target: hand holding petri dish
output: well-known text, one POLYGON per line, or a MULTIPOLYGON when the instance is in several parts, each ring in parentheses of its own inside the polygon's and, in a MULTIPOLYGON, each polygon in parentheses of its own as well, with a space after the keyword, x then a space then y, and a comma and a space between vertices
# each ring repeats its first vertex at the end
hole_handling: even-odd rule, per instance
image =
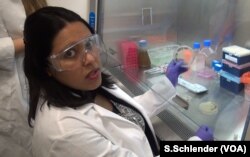
POLYGON ((176 53, 175 51, 173 59, 176 60, 183 60, 185 64, 184 66, 186 66, 186 68, 189 68, 191 65, 194 58, 193 49, 190 47, 186 45, 182 45, 184 46, 180 46, 177 50, 176 48, 176 53))

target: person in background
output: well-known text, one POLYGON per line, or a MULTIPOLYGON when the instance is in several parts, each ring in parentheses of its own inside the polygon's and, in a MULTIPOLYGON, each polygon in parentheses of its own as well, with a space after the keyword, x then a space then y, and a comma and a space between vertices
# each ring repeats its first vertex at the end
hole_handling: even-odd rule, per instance
POLYGON ((27 92, 28 93, 24 75, 22 63, 24 54, 23 31, 24 22, 27 15, 42 7, 47 5, 45 0, 1 0, 0 3, 0 94, 0 156, 9 157, 15 157, 19 156, 26 157, 30 156, 32 128, 31 130, 27 124, 28 104, 27 92))

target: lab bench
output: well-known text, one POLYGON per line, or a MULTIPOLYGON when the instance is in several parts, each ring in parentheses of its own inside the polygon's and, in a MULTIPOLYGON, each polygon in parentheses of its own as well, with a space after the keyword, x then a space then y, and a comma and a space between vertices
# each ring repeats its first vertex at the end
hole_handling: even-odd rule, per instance
MULTIPOLYGON (((250 102, 245 101, 243 92, 235 94, 221 87, 219 83, 219 76, 212 78, 205 78, 198 76, 196 72, 189 70, 181 75, 182 78, 192 83, 198 83, 206 87, 208 91, 199 94, 191 92, 184 87, 179 85, 176 86, 177 96, 175 97, 166 104, 166 108, 155 117, 152 120, 156 130, 157 135, 163 140, 186 140, 193 135, 200 125, 208 125, 214 132, 215 140, 245 140, 249 117, 248 116, 250 102)), ((121 66, 113 67, 108 69, 119 81, 121 87, 132 96, 139 95, 150 89, 155 84, 167 78, 164 74, 157 74, 151 75, 144 72, 145 69, 129 69, 124 70, 121 66)), ((162 93, 156 93, 161 97, 162 93)))

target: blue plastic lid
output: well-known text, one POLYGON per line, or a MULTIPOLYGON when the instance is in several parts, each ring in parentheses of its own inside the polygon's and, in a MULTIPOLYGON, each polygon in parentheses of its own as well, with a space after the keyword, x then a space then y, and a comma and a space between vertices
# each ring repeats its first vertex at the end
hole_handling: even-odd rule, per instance
POLYGON ((139 46, 142 47, 147 47, 147 40, 140 40, 139 42, 139 46))
POLYGON ((217 73, 218 72, 222 70, 222 64, 216 64, 214 65, 214 69, 217 73))
POLYGON ((205 39, 203 43, 205 47, 210 47, 211 45, 211 40, 207 39, 206 41, 205 39))
POLYGON ((212 63, 211 64, 214 69, 215 64, 220 64, 222 63, 218 60, 212 60, 212 63))
POLYGON ((194 42, 193 45, 193 49, 199 49, 200 47, 200 43, 198 42, 194 42))

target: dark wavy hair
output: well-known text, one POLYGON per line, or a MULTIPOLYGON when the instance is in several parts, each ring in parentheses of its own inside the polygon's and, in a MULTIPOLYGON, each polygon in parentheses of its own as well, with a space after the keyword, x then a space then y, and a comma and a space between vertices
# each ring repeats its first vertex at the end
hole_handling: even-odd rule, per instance
POLYGON ((84 105, 86 103, 93 101, 95 94, 102 91, 101 86, 112 88, 114 82, 109 74, 102 73, 102 82, 100 87, 93 91, 82 91, 71 88, 61 83, 52 77, 48 75, 47 71, 51 66, 48 60, 52 50, 52 43, 56 35, 69 23, 78 21, 83 23, 89 30, 93 35, 94 32, 87 22, 81 18, 78 14, 64 8, 58 7, 45 7, 35 11, 32 15, 28 16, 25 22, 24 29, 25 54, 24 61, 24 71, 26 76, 28 80, 29 90, 29 107, 28 122, 31 127, 33 127, 31 122, 35 119, 37 107, 40 102, 42 106, 46 100, 49 106, 65 107, 69 107, 74 108, 84 105))

